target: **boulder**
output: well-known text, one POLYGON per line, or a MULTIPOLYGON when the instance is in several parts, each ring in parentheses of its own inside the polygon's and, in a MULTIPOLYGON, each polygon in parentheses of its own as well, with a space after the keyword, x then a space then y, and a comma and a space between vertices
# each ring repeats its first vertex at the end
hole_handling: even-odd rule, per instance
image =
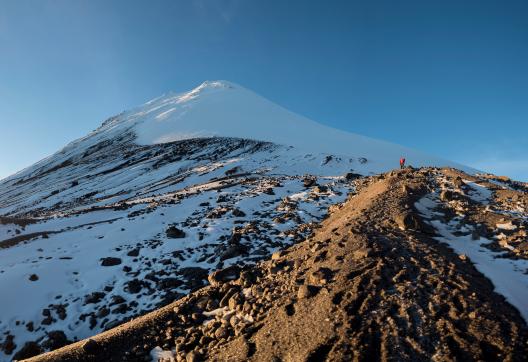
POLYGON ((139 255, 140 248, 139 250, 139 248, 135 248, 131 250, 127 253, 127 256, 134 257, 140 256, 139 255))
POLYGON ((314 177, 305 177, 303 180, 303 186, 307 188, 312 186, 316 184, 317 179, 314 177))
POLYGON ((231 245, 229 246, 221 253, 220 258, 221 261, 229 259, 234 258, 241 255, 247 255, 248 251, 249 251, 247 246, 240 244, 236 245, 231 245))
POLYGON ((158 287, 162 289, 173 289, 178 287, 184 283, 180 280, 174 277, 169 277, 167 278, 161 279, 158 284, 158 287))
POLYGON ((51 331, 47 333, 47 338, 42 344, 43 347, 50 350, 54 350, 62 347, 66 345, 71 343, 67 338, 65 334, 62 330, 54 330, 56 331, 51 331))
POLYGON ((85 296, 84 303, 85 304, 94 304, 98 303, 104 298, 106 294, 103 292, 93 292, 90 294, 85 296))
POLYGON ((235 208, 232 212, 232 215, 236 217, 245 217, 246 215, 246 213, 239 209, 235 208))
POLYGON ((169 238, 185 238, 186 234, 184 231, 174 226, 170 226, 166 231, 166 236, 169 238))
POLYGON ((112 257, 107 257, 100 259, 101 261, 101 266, 105 266, 105 267, 118 265, 121 264, 122 260, 120 258, 112 257))
POLYGON ((31 274, 29 278, 30 281, 36 281, 40 278, 35 274, 31 274))
POLYGON ((363 177, 362 176, 362 175, 350 172, 345 174, 345 179, 349 181, 359 178, 363 177))
POLYGON ((82 349, 88 354, 95 354, 99 351, 100 347, 99 343, 92 339, 89 339, 82 345, 82 349))
POLYGON ((134 294, 136 294, 140 292, 143 287, 143 282, 142 282, 137 279, 135 279, 128 281, 126 284, 126 289, 129 293, 134 294))
POLYGON ((178 274, 182 275, 183 278, 187 280, 199 280, 199 281, 207 279, 208 274, 208 270, 200 267, 187 267, 179 269, 178 274))
POLYGON ((238 279, 240 276, 240 269, 238 266, 234 265, 214 272, 209 275, 208 278, 209 283, 213 286, 219 286, 224 283, 234 280, 238 279))
POLYGON ((38 343, 33 341, 28 341, 30 342, 26 342, 22 348, 14 354, 13 359, 14 360, 21 360, 30 358, 38 355, 44 352, 38 343))

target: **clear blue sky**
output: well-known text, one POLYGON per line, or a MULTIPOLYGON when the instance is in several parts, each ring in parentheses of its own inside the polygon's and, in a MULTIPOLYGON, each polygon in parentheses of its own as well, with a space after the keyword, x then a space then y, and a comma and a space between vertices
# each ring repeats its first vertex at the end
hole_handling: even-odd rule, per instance
POLYGON ((502 0, 333 1, 248 0, 230 1, 152 1, 0 0, 0 177, 4 177, 52 153, 70 141, 97 127, 105 118, 169 91, 187 91, 205 80, 226 79, 243 85, 295 112, 331 126, 398 143, 483 169, 528 181, 528 1, 502 0))

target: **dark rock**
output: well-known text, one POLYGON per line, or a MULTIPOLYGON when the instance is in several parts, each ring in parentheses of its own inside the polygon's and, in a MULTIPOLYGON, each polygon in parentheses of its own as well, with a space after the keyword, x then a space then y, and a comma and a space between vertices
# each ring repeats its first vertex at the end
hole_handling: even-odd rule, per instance
POLYGON ((35 274, 31 274, 29 278, 30 281, 36 281, 40 278, 35 274))
POLYGON ((184 279, 189 280, 199 281, 206 280, 208 275, 208 270, 200 267, 184 267, 186 268, 181 268, 178 272, 184 279))
POLYGON ((245 217, 246 215, 246 213, 239 209, 235 208, 232 212, 233 216, 238 217, 245 217))
POLYGON ((41 323, 41 324, 46 325, 51 325, 49 324, 53 323, 53 318, 50 316, 48 316, 42 320, 41 323))
POLYGON ((111 311, 114 314, 122 314, 126 313, 129 309, 128 305, 125 303, 121 303, 123 304, 120 304, 115 308, 111 311))
POLYGON ((249 250, 248 251, 249 248, 247 246, 239 244, 240 245, 231 245, 226 248, 221 254, 220 256, 220 260, 225 260, 233 258, 242 255, 247 255, 249 250))
POLYGON ((134 248, 136 249, 133 249, 127 253, 127 256, 133 257, 137 257, 139 254, 140 249, 138 248, 134 248))
POLYGON ((14 354, 13 359, 14 360, 21 360, 33 357, 38 355, 44 352, 38 343, 33 341, 28 341, 30 342, 26 342, 24 346, 18 351, 14 354))
POLYGON ((111 306, 114 305, 125 303, 126 301, 122 296, 118 295, 113 295, 111 301, 109 305, 111 306))
POLYGON ((105 266, 105 267, 109 266, 113 266, 121 264, 122 260, 120 258, 112 257, 107 257, 100 259, 101 261, 101 266, 105 266))
POLYGON ((82 349, 88 354, 95 354, 100 350, 100 346, 99 343, 92 339, 88 339, 82 346, 82 349))
POLYGON ((66 317, 67 316, 66 307, 65 305, 55 305, 55 311, 57 314, 59 318, 59 319, 64 320, 66 317))
POLYGON ((47 333, 47 338, 42 344, 43 347, 50 350, 54 350, 62 347, 66 345, 71 343, 67 338, 64 332, 60 330, 54 330, 56 331, 51 331, 47 333))
POLYGON ((273 192, 273 188, 269 187, 270 188, 267 188, 264 190, 263 191, 264 194, 271 195, 275 195, 274 190, 273 192))
POLYGON ((140 292, 143 287, 143 284, 145 284, 137 279, 134 279, 127 282, 125 287, 128 292, 132 294, 136 294, 140 292))
POLYGON ((457 194, 449 190, 442 190, 440 194, 440 199, 445 202, 450 201, 457 199, 456 194, 457 196, 457 194))
POLYGON ((317 186, 312 190, 316 193, 324 193, 328 192, 328 186, 324 185, 319 185, 317 186))
POLYGON ((233 232, 228 241, 229 244, 234 245, 238 245, 240 242, 242 238, 242 235, 238 232, 233 232))
POLYGON ((227 176, 231 176, 241 171, 241 170, 240 166, 236 166, 232 168, 226 171, 225 170, 225 175, 227 176))
POLYGON ((166 236, 169 238, 185 238, 186 234, 184 231, 174 226, 170 226, 166 231, 166 236))
POLYGON ((308 187, 310 187, 316 184, 316 180, 318 180, 314 177, 305 177, 303 180, 303 186, 307 188, 308 187))
POLYGON ((219 195, 216 201, 218 203, 223 203, 228 201, 227 195, 219 195))
POLYGON ((363 177, 362 176, 362 175, 354 173, 353 173, 350 172, 345 175, 345 179, 349 181, 359 178, 363 177))
POLYGON ((162 289, 171 289, 176 288, 183 284, 183 282, 182 281, 178 279, 173 277, 168 277, 170 278, 161 279, 158 284, 158 286, 162 289))
POLYGON ((122 321, 118 320, 113 320, 105 325, 105 331, 116 327, 123 323, 122 321))
POLYGON ((14 342, 14 336, 10 334, 8 334, 2 344, 0 344, 0 350, 3 350, 6 355, 10 355, 16 348, 16 344, 14 342))
POLYGON ((110 311, 108 308, 104 307, 100 309, 99 309, 97 313, 97 317, 99 318, 103 318, 109 315, 110 311))
POLYGON ((95 304, 100 302, 102 298, 104 298, 106 294, 103 292, 94 292, 86 296, 85 297, 84 304, 95 304))

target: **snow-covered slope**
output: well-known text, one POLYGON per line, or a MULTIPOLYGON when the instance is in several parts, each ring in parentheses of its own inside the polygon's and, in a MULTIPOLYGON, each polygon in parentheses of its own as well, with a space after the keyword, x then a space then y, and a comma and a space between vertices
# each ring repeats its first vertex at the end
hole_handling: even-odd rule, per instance
POLYGON ((348 156, 365 156, 371 161, 371 170, 379 172, 393 168, 398 158, 403 154, 413 166, 444 166, 451 165, 468 169, 461 165, 441 159, 401 146, 328 127, 291 112, 240 86, 226 81, 207 81, 189 92, 170 94, 152 100, 137 108, 118 115, 104 122, 102 126, 87 136, 73 142, 51 158, 45 159, 24 172, 31 172, 35 167, 48 164, 56 159, 88 151, 90 147, 105 140, 113 140, 128 136, 138 145, 150 145, 203 137, 231 137, 256 140, 291 146, 308 153, 324 153, 348 156))
POLYGON ((343 200, 351 189, 350 180, 357 174, 366 175, 392 169, 403 154, 412 165, 457 165, 396 145, 332 129, 294 114, 237 85, 221 81, 204 83, 190 92, 163 96, 135 109, 111 118, 90 134, 71 143, 55 154, 0 182, 0 290, 12 292, 2 294, 0 318, 0 361, 29 341, 37 341, 46 348, 56 348, 62 335, 71 340, 83 338, 162 305, 204 284, 209 270, 234 264, 251 263, 306 236, 314 223, 322 219, 330 205, 343 200))

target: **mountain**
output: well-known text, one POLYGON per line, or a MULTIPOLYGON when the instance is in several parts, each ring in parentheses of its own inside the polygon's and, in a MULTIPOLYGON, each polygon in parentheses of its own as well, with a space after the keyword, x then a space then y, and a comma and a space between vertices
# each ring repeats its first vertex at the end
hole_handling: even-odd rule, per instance
POLYGON ((528 204, 528 185, 489 175, 473 176, 454 169, 394 170, 378 176, 359 178, 353 182, 354 189, 345 202, 331 206, 328 217, 305 239, 272 255, 268 260, 243 267, 233 266, 213 272, 208 278, 210 285, 196 290, 167 306, 91 338, 30 359, 31 362, 69 361, 307 361, 380 360, 447 361, 456 360, 479 361, 524 361, 528 350, 527 306, 528 286, 526 272, 528 252, 526 237, 526 208, 528 204))
MULTIPOLYGON (((69 144, 53 155, 5 179, 0 181, 0 287, 4 292, 0 314, 0 360, 8 360, 58 348, 71 342, 92 336, 202 290, 212 271, 257 268, 274 253, 304 242, 319 229, 328 212, 356 192, 361 182, 375 179, 375 175, 392 170, 402 155, 414 166, 454 167, 464 171, 464 181, 475 177, 477 171, 396 145, 333 129, 294 114, 242 87, 226 81, 206 82, 189 92, 165 95, 107 120, 93 132, 69 144)), ((523 193, 522 184, 477 178, 465 192, 465 198, 483 194, 487 201, 501 189, 523 193)), ((515 300, 524 296, 508 290, 505 294, 516 307, 522 309, 515 300)), ((429 188, 443 180, 443 174, 431 173, 429 188)), ((511 279, 524 289, 524 279, 511 279)), ((523 253, 519 248, 513 255, 522 259, 523 253)))

